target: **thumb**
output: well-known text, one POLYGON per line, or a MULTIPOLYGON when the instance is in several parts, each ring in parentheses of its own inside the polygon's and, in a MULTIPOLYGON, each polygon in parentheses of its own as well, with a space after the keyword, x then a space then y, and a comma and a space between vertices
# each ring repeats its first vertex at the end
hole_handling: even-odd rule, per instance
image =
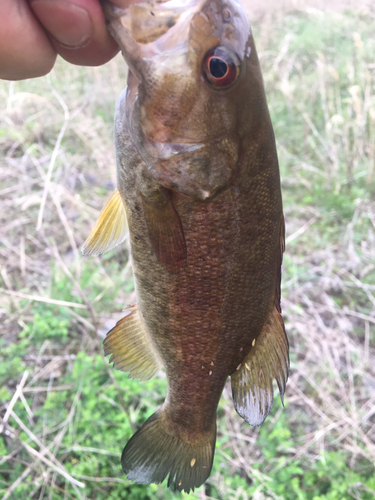
POLYGON ((30 6, 39 21, 49 35, 50 42, 56 52, 69 62, 81 65, 100 65, 112 58, 119 50, 117 45, 110 36, 106 27, 103 13, 98 0, 30 0, 30 6))

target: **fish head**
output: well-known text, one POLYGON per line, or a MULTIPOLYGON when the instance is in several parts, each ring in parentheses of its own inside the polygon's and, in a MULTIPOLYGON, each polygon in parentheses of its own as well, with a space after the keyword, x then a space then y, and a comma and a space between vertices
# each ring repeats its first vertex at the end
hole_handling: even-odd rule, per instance
POLYGON ((113 8, 110 13, 106 10, 106 17, 110 19, 109 28, 119 44, 129 68, 126 115, 135 144, 151 170, 158 161, 164 162, 164 167, 168 168, 168 163, 175 165, 178 156, 179 169, 196 164, 196 170, 209 171, 215 163, 216 173, 220 170, 223 162, 230 171, 208 189, 204 190, 203 198, 211 196, 235 170, 239 157, 241 141, 250 127, 256 124, 256 109, 259 104, 259 90, 264 93, 261 73, 248 19, 240 3, 235 0, 151 0, 147 2, 134 4, 128 9, 113 8))

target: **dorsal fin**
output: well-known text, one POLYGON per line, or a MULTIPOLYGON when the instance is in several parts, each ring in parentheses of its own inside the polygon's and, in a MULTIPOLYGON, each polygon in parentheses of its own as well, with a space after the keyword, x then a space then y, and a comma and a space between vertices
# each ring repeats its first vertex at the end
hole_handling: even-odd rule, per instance
POLYGON ((162 364, 149 336, 141 316, 135 304, 126 309, 131 312, 117 323, 115 327, 108 333, 103 344, 105 356, 111 355, 110 362, 113 362, 116 369, 126 372, 130 372, 129 376, 133 378, 138 378, 144 381, 152 379, 161 368, 162 364))
POLYGON ((277 382, 282 402, 289 373, 289 347, 282 318, 276 307, 275 307, 269 317, 259 337, 253 341, 253 345, 250 351, 236 371, 231 376, 234 405, 237 413, 251 425, 258 426, 263 422, 271 410, 273 403, 273 392, 272 379, 277 382))
POLYGON ((117 187, 104 207, 101 212, 90 234, 86 240, 82 248, 82 253, 84 256, 99 255, 114 248, 123 241, 127 236, 128 230, 125 207, 117 187))

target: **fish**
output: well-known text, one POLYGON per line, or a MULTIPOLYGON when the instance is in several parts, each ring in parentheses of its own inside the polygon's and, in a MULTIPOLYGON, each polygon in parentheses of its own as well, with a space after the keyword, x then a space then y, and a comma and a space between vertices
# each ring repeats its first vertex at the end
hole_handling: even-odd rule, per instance
POLYGON ((162 368, 166 372, 168 391, 164 403, 129 440, 122 453, 121 462, 124 474, 140 483, 161 483, 168 477, 167 484, 176 490, 189 492, 206 482, 212 468, 216 438, 216 411, 226 380, 230 377, 235 410, 250 425, 259 426, 270 412, 273 402, 273 379, 277 383, 282 402, 289 373, 289 346, 281 313, 280 296, 281 270, 285 234, 277 151, 260 66, 250 25, 242 6, 237 0, 151 0, 123 9, 103 0, 102 4, 109 31, 120 47, 129 70, 127 84, 117 103, 114 128, 117 171, 117 187, 102 211, 83 248, 83 255, 97 255, 115 247, 129 235, 137 301, 126 309, 126 314, 107 335, 104 341, 104 351, 115 367, 142 381, 152 379, 162 368))

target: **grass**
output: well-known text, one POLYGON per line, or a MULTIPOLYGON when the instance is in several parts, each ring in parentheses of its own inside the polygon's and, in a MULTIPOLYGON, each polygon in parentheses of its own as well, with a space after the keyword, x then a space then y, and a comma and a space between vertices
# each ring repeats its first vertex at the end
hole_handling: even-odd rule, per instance
POLYGON ((125 69, 120 57, 101 68, 78 68, 59 62, 49 77, 14 83, 0 82, 0 180, 1 226, 0 251, 1 290, 0 301, 0 491, 4 498, 121 500, 126 499, 311 500, 373 499, 375 495, 375 76, 374 8, 369 5, 355 10, 324 11, 309 9, 273 10, 253 23, 278 145, 287 228, 287 248, 283 270, 283 308, 291 349, 291 376, 287 386, 285 410, 277 399, 271 414, 260 428, 251 428, 234 413, 229 386, 225 389, 218 413, 218 440, 213 472, 207 483, 193 494, 175 494, 162 485, 134 485, 120 471, 120 454, 128 438, 164 400, 167 389, 164 375, 143 385, 112 369, 102 355, 101 340, 134 297, 127 243, 100 258, 82 259, 78 251, 115 184, 112 124, 115 102, 125 83, 125 69))

